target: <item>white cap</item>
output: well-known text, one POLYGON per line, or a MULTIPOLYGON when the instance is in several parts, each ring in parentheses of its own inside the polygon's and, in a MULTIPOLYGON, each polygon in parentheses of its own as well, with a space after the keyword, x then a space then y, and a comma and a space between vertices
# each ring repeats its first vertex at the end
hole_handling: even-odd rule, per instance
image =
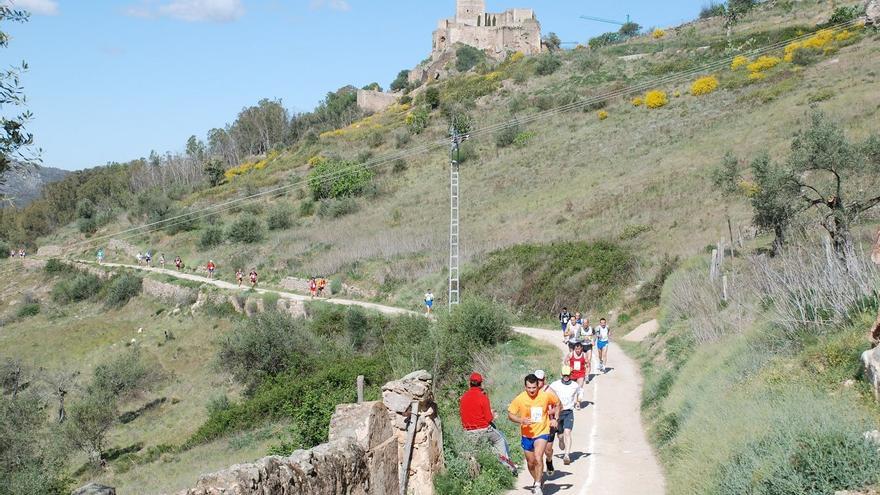
POLYGON ((540 380, 545 380, 546 376, 546 375, 544 371, 539 369, 534 372, 534 375, 540 380))

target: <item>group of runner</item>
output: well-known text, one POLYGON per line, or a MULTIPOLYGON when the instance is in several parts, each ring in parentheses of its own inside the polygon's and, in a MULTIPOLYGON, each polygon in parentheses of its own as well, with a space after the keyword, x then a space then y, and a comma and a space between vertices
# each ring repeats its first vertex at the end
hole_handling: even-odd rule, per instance
MULTIPOLYGON (((593 327, 577 313, 573 315, 565 307, 559 315, 564 341, 570 349, 563 359, 559 378, 547 385, 547 374, 542 370, 536 370, 524 377, 524 390, 513 399, 507 410, 507 417, 512 422, 520 425, 521 443, 525 456, 528 470, 533 479, 532 494, 543 495, 543 483, 544 473, 551 475, 556 471, 553 464, 554 446, 557 440, 563 464, 571 464, 572 432, 574 425, 574 411, 582 407, 584 400, 584 386, 592 377, 592 352, 595 347, 599 355, 599 371, 607 373, 607 353, 611 333, 605 318, 601 318, 597 327, 593 327)), ((460 398, 460 413, 463 429, 475 442, 488 441, 498 455, 500 462, 506 466, 516 475, 517 469, 510 459, 509 449, 503 434, 498 430, 494 423, 497 417, 482 386, 483 377, 474 371, 469 378, 470 389, 460 398)))
POLYGON ((310 295, 313 297, 322 297, 327 284, 327 280, 323 277, 310 277, 308 284, 310 295))
POLYGON ((10 249, 10 258, 14 258, 19 257, 17 258, 23 259, 25 258, 27 254, 25 248, 21 248, 16 251, 15 249, 10 249))

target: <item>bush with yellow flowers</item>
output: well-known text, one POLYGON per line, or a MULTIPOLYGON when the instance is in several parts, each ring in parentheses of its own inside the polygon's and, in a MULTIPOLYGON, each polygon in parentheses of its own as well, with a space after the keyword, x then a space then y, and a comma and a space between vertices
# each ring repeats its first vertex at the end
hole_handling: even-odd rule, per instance
POLYGON ((607 119, 609 117, 609 113, 607 111, 603 110, 599 110, 597 113, 597 116, 600 121, 603 120, 607 119))
POLYGON ((690 93, 695 96, 703 95, 711 93, 717 89, 720 84, 715 76, 704 76, 693 82, 690 89, 690 93))
POLYGON ((633 106, 637 107, 641 106, 644 102, 645 101, 641 98, 643 97, 634 97, 631 102, 633 106))
POLYGON ((844 30, 838 33, 835 37, 835 41, 840 42, 846 41, 853 37, 853 33, 848 30, 844 29, 844 30))
POLYGON ((780 63, 781 61, 778 57, 772 56, 767 56, 765 55, 760 57, 753 62, 747 65, 748 70, 753 73, 760 72, 771 69, 780 63))
POLYGON ((657 28, 652 32, 652 37, 655 39, 659 39, 663 38, 666 34, 666 33, 663 29, 657 28))
POLYGON ((824 49, 836 38, 832 29, 823 29, 818 31, 812 36, 804 40, 790 43, 785 47, 784 54, 784 61, 791 62, 794 60, 796 52, 803 49, 819 51, 824 49))
POLYGON ((307 162, 309 168, 313 168, 326 162, 327 158, 321 155, 317 155, 310 157, 307 162))
POLYGON ((655 109, 660 108, 668 104, 668 98, 667 94, 663 91, 659 90, 653 90, 646 93, 645 98, 645 103, 647 107, 651 109, 655 109))
POLYGON ((738 55, 732 60, 731 67, 732 70, 736 70, 749 64, 749 60, 746 56, 738 55))
POLYGON ((753 81, 757 81, 762 80, 766 78, 766 74, 761 72, 753 72, 748 75, 748 80, 753 81))
POLYGON ((514 63, 518 62, 524 58, 525 58, 525 54, 521 51, 517 51, 510 55, 507 62, 514 63))

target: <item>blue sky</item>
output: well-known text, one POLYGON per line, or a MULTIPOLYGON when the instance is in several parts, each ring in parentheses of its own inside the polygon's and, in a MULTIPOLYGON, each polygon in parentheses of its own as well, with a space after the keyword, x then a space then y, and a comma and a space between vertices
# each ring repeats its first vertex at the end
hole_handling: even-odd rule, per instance
MULTIPOLYGON (((454 15, 455 0, 0 0, 31 10, 34 14, 28 24, 5 24, 1 27, 14 37, 9 47, 1 52, 4 64, 24 60, 31 66, 23 81, 34 120, 30 125, 46 165, 73 170, 146 156, 150 151, 179 151, 191 134, 204 137, 208 129, 229 123, 241 108, 266 97, 282 99, 286 107, 299 112, 311 110, 328 92, 347 84, 361 86, 376 81, 386 88, 399 70, 413 66, 430 54, 431 34, 438 19, 454 15)), ((582 41, 616 26, 580 20, 582 14, 623 20, 628 13, 643 26, 670 26, 695 17, 704 0, 619 0, 614 2, 573 0, 487 0, 487 9, 494 12, 513 7, 532 7, 536 12, 544 33, 555 31, 565 41, 582 41)))

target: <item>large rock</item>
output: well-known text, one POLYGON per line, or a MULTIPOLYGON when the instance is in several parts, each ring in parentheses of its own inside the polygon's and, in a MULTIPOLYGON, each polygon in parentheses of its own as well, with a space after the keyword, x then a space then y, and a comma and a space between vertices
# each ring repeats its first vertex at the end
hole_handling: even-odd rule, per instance
POLYGON ((864 352, 861 357, 862 365, 863 363, 866 378, 871 385, 876 399, 880 402, 880 347, 874 347, 876 348, 864 352))
POLYGON ((866 23, 867 25, 880 26, 880 1, 876 0, 869 0, 866 5, 865 9, 866 23))
POLYGON ((116 495, 116 491, 115 488, 95 483, 90 483, 72 492, 72 495, 116 495))

